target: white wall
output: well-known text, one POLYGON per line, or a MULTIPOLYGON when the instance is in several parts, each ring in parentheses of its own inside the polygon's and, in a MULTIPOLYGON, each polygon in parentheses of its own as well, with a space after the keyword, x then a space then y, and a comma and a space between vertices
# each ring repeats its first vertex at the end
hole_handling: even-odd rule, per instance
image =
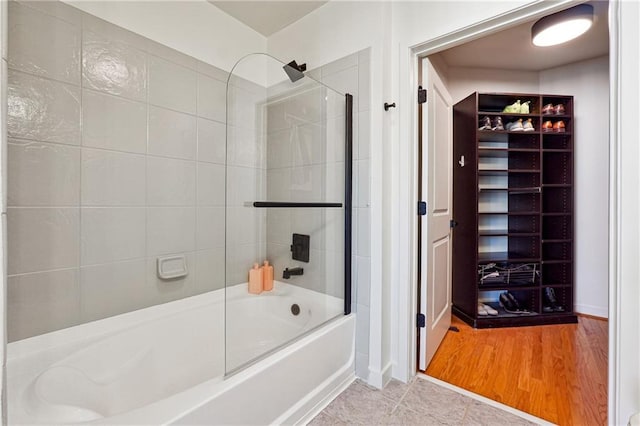
POLYGON ((509 70, 486 69, 455 67, 449 67, 447 75, 448 84, 447 87, 455 104, 475 91, 482 92, 500 92, 523 93, 539 93, 539 76, 537 72, 529 72, 509 70))
POLYGON ((575 288, 574 305, 577 312, 604 317, 608 317, 608 219, 609 181, 609 122, 608 118, 609 82, 609 56, 597 58, 547 70, 540 72, 540 93, 574 95, 574 134, 575 230, 574 246, 575 262, 575 288))
MULTIPOLYGON (((265 37, 204 0, 176 1, 100 1, 62 0, 79 9, 148 38, 227 71, 244 55, 257 52, 266 52, 267 42, 265 37)), ((266 74, 261 70, 255 70, 254 74, 242 76, 265 86, 266 74)))

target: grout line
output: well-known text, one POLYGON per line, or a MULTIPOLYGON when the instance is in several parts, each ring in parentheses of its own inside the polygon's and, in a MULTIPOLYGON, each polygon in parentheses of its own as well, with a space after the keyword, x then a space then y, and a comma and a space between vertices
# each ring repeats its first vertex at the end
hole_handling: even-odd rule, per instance
POLYGON ((493 400, 451 384, 432 377, 420 372, 416 375, 420 379, 425 380, 463 395, 490 406, 515 415, 531 422, 544 426, 553 426, 554 424, 543 419, 493 400))

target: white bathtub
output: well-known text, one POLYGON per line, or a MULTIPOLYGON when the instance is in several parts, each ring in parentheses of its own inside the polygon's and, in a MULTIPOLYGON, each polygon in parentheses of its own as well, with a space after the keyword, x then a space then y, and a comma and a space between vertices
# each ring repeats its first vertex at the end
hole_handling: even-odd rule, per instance
POLYGON ((10 424, 71 424, 75 423, 108 424, 244 424, 295 423, 303 421, 336 392, 353 380, 354 316, 341 316, 343 300, 277 281, 274 291, 250 296, 244 284, 228 288, 224 289, 11 343, 7 346, 8 418, 10 424), (292 314, 293 303, 300 307, 299 315, 292 314), (254 359, 266 353, 258 363, 254 359), (282 346, 305 334, 287 346, 282 346))

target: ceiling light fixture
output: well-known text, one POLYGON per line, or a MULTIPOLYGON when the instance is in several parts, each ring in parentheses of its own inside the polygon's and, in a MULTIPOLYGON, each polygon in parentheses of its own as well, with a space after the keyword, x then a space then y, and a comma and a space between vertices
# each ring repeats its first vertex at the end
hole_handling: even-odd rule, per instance
POLYGON ((592 26, 594 18, 594 10, 592 5, 586 4, 582 4, 542 18, 535 23, 532 28, 532 41, 534 45, 543 47, 546 46, 551 46, 567 42, 585 33, 592 26))

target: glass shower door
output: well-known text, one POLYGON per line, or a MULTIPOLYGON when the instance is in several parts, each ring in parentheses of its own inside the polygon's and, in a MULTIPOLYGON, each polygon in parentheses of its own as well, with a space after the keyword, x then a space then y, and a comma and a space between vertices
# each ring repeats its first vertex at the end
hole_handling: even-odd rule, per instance
POLYGON ((307 333, 333 318, 345 314, 350 298, 345 302, 345 285, 350 283, 350 247, 350 214, 351 182, 350 122, 347 118, 349 95, 340 94, 305 74, 294 65, 287 65, 267 55, 253 53, 237 63, 230 76, 227 86, 226 237, 226 286, 225 321, 226 373, 231 373, 307 333))

